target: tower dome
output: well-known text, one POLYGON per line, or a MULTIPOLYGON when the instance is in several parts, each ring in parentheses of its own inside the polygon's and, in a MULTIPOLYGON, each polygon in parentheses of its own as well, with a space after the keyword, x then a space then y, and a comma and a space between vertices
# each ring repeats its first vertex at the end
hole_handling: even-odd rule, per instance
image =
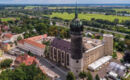
POLYGON ((75 18, 71 21, 70 26, 70 30, 72 34, 75 33, 79 34, 80 33, 83 31, 83 25, 81 21, 80 20, 79 18, 78 20, 78 13, 77 8, 76 6, 75 14, 75 18))

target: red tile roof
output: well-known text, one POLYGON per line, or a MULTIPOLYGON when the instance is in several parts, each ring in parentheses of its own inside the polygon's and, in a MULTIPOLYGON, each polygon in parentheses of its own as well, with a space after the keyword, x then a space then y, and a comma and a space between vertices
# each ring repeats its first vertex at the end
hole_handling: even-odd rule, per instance
POLYGON ((10 38, 13 36, 12 34, 8 33, 4 35, 5 37, 10 38))
POLYGON ((21 39, 18 43, 24 44, 24 38, 22 41, 21 39))
POLYGON ((24 65, 30 65, 36 63, 37 63, 36 58, 34 57, 29 56, 28 54, 24 54, 22 57, 22 55, 17 57, 15 61, 19 63, 19 64, 24 63, 26 64, 24 65))
POLYGON ((46 38, 47 36, 47 34, 43 35, 42 35, 29 38, 21 40, 18 42, 21 44, 27 43, 36 47, 41 48, 45 48, 45 45, 41 43, 35 42, 38 40, 40 40, 44 38, 42 37, 46 38))
POLYGON ((35 41, 39 40, 43 38, 43 35, 39 35, 41 36, 30 37, 32 38, 27 38, 27 40, 30 40, 35 41))
POLYGON ((43 34, 45 35, 36 36, 29 38, 26 39, 30 40, 35 41, 45 38, 47 38, 47 34, 43 34))
POLYGON ((45 48, 45 45, 44 45, 40 43, 38 43, 34 41, 25 39, 24 42, 25 42, 34 46, 41 48, 45 48))

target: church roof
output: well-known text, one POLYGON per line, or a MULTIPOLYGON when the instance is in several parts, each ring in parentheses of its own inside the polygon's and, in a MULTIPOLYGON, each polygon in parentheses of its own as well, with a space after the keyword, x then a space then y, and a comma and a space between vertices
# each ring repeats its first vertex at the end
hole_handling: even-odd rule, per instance
POLYGON ((70 47, 71 43, 62 39, 55 38, 52 42, 51 45, 52 46, 64 51, 70 53, 70 47))

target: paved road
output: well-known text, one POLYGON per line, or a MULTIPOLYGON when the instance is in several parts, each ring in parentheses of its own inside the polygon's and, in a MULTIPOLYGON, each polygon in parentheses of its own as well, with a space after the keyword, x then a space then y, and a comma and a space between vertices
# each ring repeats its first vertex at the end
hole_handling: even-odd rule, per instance
POLYGON ((65 69, 61 67, 60 68, 55 65, 57 64, 53 64, 55 63, 49 61, 46 59, 42 57, 37 57, 39 60, 41 64, 45 66, 59 75, 61 80, 66 80, 66 77, 68 70, 65 69), (51 67, 54 66, 54 68, 51 67))
POLYGON ((128 34, 115 31, 104 29, 94 27, 88 26, 84 26, 87 27, 98 29, 103 30, 105 31, 114 33, 124 35, 128 35, 128 34))

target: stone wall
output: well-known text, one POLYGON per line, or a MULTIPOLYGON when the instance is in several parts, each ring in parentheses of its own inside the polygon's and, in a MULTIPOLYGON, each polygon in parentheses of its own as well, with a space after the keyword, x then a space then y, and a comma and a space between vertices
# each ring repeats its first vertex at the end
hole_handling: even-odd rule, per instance
POLYGON ((87 69, 88 65, 92 63, 105 55, 104 52, 104 44, 100 44, 102 45, 98 45, 98 46, 91 49, 87 51, 83 54, 83 57, 84 69, 87 69))

